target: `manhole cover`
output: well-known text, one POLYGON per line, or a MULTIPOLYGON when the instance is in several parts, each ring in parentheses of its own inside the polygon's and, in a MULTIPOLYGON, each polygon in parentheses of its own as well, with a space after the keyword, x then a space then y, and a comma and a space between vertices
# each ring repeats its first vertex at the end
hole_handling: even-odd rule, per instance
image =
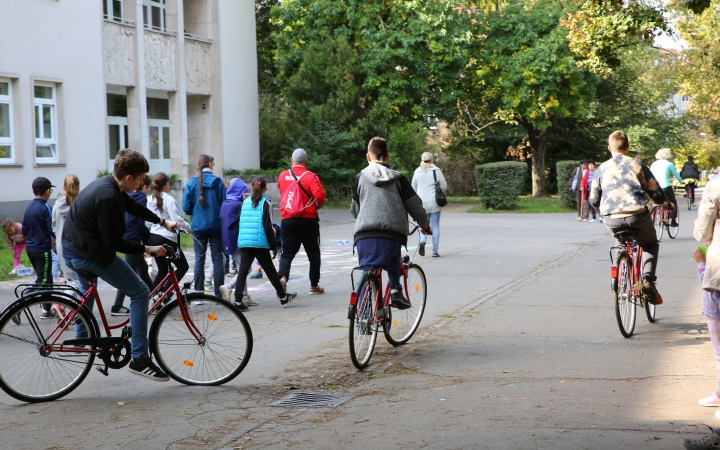
POLYGON ((289 395, 269 405, 271 406, 288 407, 335 407, 345 402, 350 399, 350 394, 324 394, 308 392, 297 392, 289 395))

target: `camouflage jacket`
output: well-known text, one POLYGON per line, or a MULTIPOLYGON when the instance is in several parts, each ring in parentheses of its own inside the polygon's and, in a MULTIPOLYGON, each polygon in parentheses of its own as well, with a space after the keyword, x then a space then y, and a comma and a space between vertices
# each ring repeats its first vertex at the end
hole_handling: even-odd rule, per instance
POLYGON ((595 174, 589 201, 592 206, 599 210, 602 217, 621 218, 639 214, 645 212, 649 201, 659 205, 667 205, 668 201, 662 189, 648 167, 628 156, 621 154, 614 154, 612 158, 599 166, 595 174))

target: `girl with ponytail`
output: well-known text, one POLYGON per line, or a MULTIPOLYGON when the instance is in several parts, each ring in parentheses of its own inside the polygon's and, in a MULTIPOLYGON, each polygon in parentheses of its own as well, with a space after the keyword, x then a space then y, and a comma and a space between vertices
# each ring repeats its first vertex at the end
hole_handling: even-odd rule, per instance
POLYGON ((276 291, 278 297, 282 306, 285 307, 292 303, 297 296, 297 292, 287 293, 285 284, 281 282, 272 260, 276 257, 275 233, 272 223, 272 205, 270 201, 265 195, 267 189, 265 178, 256 176, 251 185, 251 196, 244 200, 240 209, 239 222, 239 231, 237 244, 238 250, 234 257, 239 256, 237 283, 235 287, 235 306, 242 311, 247 311, 248 307, 243 303, 242 292, 246 286, 246 280, 254 260, 258 260, 276 291))
MULTIPOLYGON (((58 198, 55 203, 52 209, 52 224, 53 230, 57 240, 61 239, 63 229, 66 218, 71 205, 80 192, 80 183, 79 179, 76 175, 70 174, 64 178, 63 184, 63 188, 65 195, 58 198)), ((68 269, 61 251, 57 252, 59 275, 71 280, 77 280, 74 271, 68 269)))
POLYGON ((195 291, 201 291, 205 290, 205 275, 204 270, 206 254, 208 247, 211 252, 214 282, 211 287, 217 297, 222 298, 220 288, 224 281, 223 248, 220 217, 220 208, 226 197, 226 186, 221 178, 213 174, 214 165, 214 157, 203 154, 198 157, 197 166, 197 175, 190 179, 185 187, 182 205, 184 212, 192 218, 192 232, 194 237, 195 269, 195 291))

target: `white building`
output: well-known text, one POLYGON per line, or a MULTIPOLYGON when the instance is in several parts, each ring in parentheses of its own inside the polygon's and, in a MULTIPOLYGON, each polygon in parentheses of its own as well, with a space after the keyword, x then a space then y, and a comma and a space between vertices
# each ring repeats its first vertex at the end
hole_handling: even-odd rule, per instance
POLYGON ((253 0, 0 0, 0 24, 4 45, 0 46, 0 218, 11 217, 19 219, 32 196, 31 183, 36 176, 47 176, 57 187, 58 194, 65 174, 77 174, 83 187, 96 178, 99 172, 112 171, 113 160, 119 149, 128 147, 141 152, 150 160, 150 173, 161 171, 178 175, 184 182, 196 173, 196 157, 203 152, 215 156, 216 171, 259 167, 259 140, 255 14, 253 0))
MULTIPOLYGON (((690 97, 676 92, 666 105, 667 114, 674 117, 678 117, 686 113, 691 101, 690 97)), ((675 63, 677 57, 681 52, 682 50, 671 48, 656 48, 659 56, 655 61, 655 66, 660 66, 667 71, 667 67, 675 63)))

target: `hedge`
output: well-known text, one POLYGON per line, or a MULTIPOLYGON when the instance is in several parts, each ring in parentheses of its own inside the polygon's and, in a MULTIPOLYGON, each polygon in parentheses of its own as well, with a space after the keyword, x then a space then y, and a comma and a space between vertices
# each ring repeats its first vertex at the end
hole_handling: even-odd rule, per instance
POLYGON ((521 195, 525 186, 525 177, 527 173, 527 163, 508 161, 491 163, 476 166, 475 172, 480 200, 486 208, 501 209, 511 209, 515 208, 519 194, 521 195))
POLYGON ((567 160, 565 161, 557 161, 556 166, 558 193, 562 204, 570 208, 577 208, 575 195, 568 189, 568 185, 570 182, 570 177, 574 169, 579 166, 578 160, 567 160))

